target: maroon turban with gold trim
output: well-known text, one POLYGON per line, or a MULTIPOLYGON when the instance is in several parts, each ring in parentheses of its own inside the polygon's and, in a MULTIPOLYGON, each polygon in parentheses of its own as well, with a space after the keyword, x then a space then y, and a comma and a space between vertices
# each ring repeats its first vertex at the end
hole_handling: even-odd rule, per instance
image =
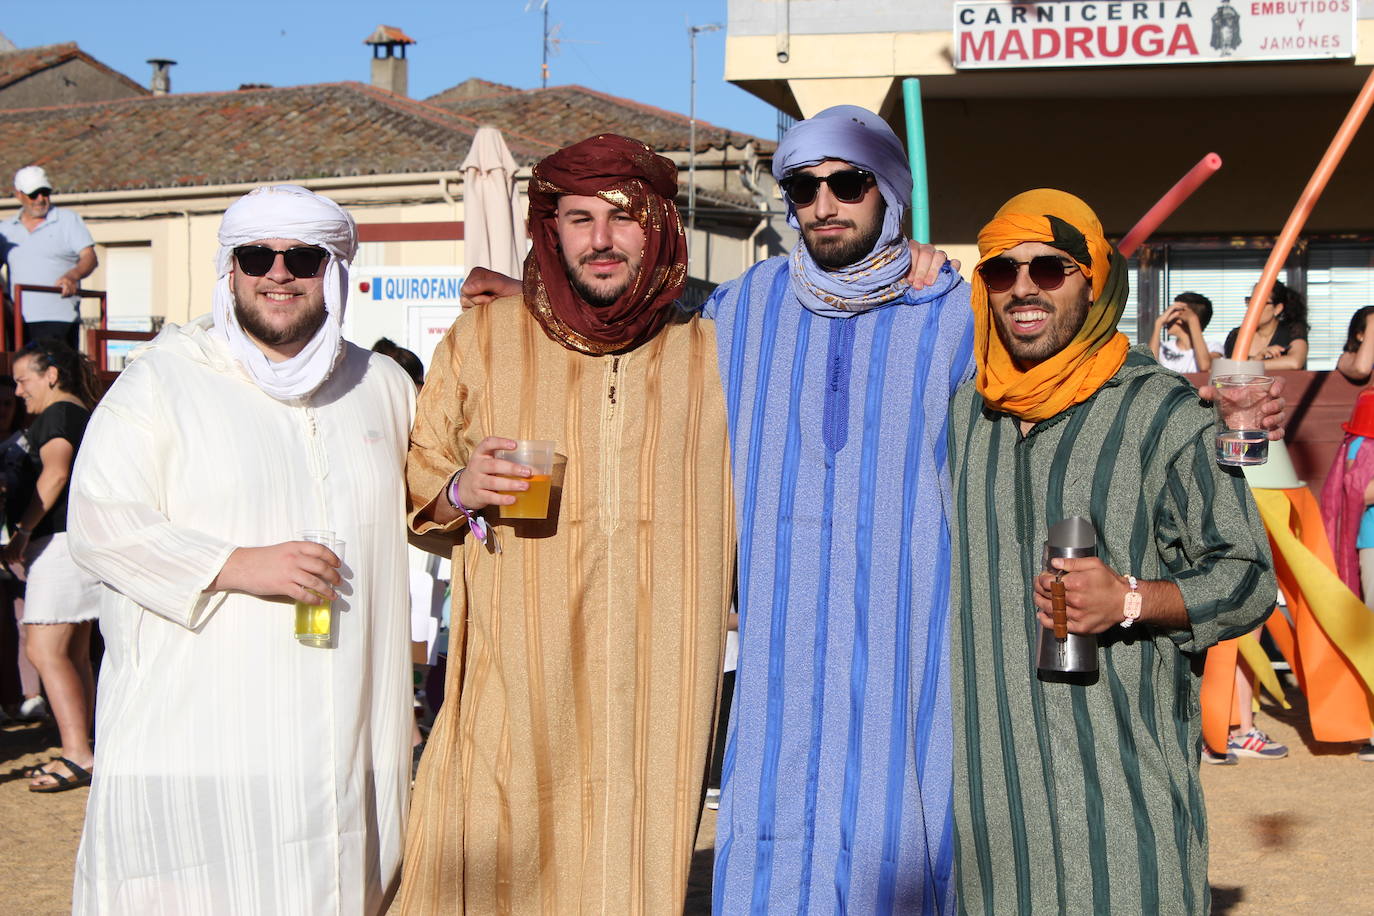
POLYGON ((570 349, 598 356, 632 349, 655 336, 669 320, 686 281, 687 245, 681 219, 674 201, 677 190, 677 168, 672 161, 653 152, 645 143, 612 134, 602 134, 567 147, 535 164, 529 188, 529 224, 533 245, 524 265, 523 288, 525 302, 550 338, 570 349), (596 307, 588 304, 571 284, 560 247, 556 223, 558 197, 569 194, 598 197, 631 215, 644 230, 645 241, 640 270, 627 290, 609 307, 596 307))

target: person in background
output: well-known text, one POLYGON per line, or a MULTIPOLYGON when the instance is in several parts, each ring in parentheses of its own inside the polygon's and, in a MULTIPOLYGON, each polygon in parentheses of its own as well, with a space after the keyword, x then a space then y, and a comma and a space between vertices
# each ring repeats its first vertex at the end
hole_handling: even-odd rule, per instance
MULTIPOLYGON (((41 691, 41 679, 27 656, 24 629, 18 622, 22 618, 24 583, 0 565, 0 608, 14 607, 14 615, 0 612, 0 699, 6 704, 0 712, 0 720, 34 721, 48 717, 49 709, 41 691)), ((28 441, 25 431, 29 418, 17 396, 13 376, 3 374, 0 378, 0 489, 3 493, 4 525, 6 535, 25 507, 25 501, 31 492, 36 474, 28 457, 28 441)))
POLYGON ((1211 320, 1213 309, 1212 303, 1207 297, 1191 292, 1182 292, 1155 322, 1154 332, 1150 340, 1151 351, 1162 366, 1180 373, 1210 372, 1212 357, 1222 355, 1222 345, 1217 340, 1204 338, 1204 332, 1211 320))
MULTIPOLYGON (((1301 370, 1305 368, 1308 351, 1308 325, 1306 319, 1306 301, 1302 295, 1276 280, 1263 311, 1248 355, 1242 355, 1240 359, 1263 360, 1266 371, 1281 370, 1301 370)), ((1223 356, 1232 357, 1239 327, 1231 330, 1225 341, 1223 356)), ((1247 296, 1245 302, 1249 305, 1251 298, 1247 296)))
POLYGON ((21 515, 14 522, 13 535, 0 556, 8 567, 22 567, 27 581, 23 621, 27 655, 42 679, 60 735, 62 753, 56 759, 30 770, 30 792, 60 792, 90 784, 94 757, 90 739, 95 683, 90 657, 91 625, 98 615, 99 583, 74 565, 67 544, 68 484, 90 413, 98 396, 98 384, 88 361, 58 339, 44 338, 25 345, 13 362, 17 393, 34 419, 26 435, 39 472, 21 515))
POLYGON ((387 337, 382 337, 377 340, 372 347, 372 351, 389 357, 402 367, 411 378, 415 385, 418 393, 424 382, 424 367, 418 356, 410 350, 401 347, 387 337))
MULTIPOLYGON (((1325 528, 1331 544, 1338 574, 1350 590, 1362 597, 1365 604, 1374 612, 1374 390, 1365 390, 1359 395, 1349 420, 1341 425, 1344 434, 1321 492, 1321 509, 1325 528)), ((1357 312, 1352 322, 1346 353, 1359 328, 1364 328, 1364 313, 1374 312, 1374 307, 1365 307, 1357 312)), ((1374 762, 1374 737, 1358 749, 1357 756, 1360 761, 1374 762)))
POLYGON ((1336 367, 1338 371, 1354 384, 1366 384, 1374 373, 1374 328, 1374 306, 1365 306, 1355 312, 1351 320, 1346 341, 1336 367))
POLYGON ((20 204, 20 213, 0 224, 0 259, 7 265, 8 291, 13 299, 13 287, 18 284, 57 287, 58 293, 28 292, 23 297, 23 340, 30 341, 45 337, 57 337, 76 350, 80 321, 80 299, 77 294, 81 280, 91 275, 98 265, 93 238, 77 213, 52 205, 52 184, 42 167, 31 165, 18 170, 14 177, 14 195, 20 204))

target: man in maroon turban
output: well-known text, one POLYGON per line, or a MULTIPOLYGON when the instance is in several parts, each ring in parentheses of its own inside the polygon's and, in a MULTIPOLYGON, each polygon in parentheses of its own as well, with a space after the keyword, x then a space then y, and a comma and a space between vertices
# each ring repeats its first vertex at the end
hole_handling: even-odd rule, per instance
POLYGON ((537 164, 529 193, 533 248, 525 263, 522 291, 459 317, 437 349, 419 402, 407 465, 412 527, 417 534, 446 535, 453 547, 453 601, 446 697, 417 774, 399 903, 401 913, 564 912, 679 913, 685 896, 716 702, 733 547, 725 414, 712 327, 674 305, 685 283, 686 243, 676 205, 676 167, 638 141, 605 134, 571 146, 537 164), (553 440, 558 456, 547 519, 521 522, 499 516, 531 483, 531 468, 497 457, 518 440, 553 440))

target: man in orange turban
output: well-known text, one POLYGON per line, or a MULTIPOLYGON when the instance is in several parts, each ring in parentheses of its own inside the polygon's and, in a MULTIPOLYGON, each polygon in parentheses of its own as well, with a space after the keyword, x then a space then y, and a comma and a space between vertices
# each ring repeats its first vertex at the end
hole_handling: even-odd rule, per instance
POLYGON ((1127 294, 1126 265, 1086 203, 1062 191, 1036 190, 1013 197, 979 233, 980 258, 972 284, 977 380, 956 394, 949 419, 954 541, 952 657, 959 896, 965 911, 1196 913, 1208 907, 1206 822, 1197 772, 1200 752, 1199 677, 1205 648, 1253 629, 1271 609, 1276 588, 1265 531, 1242 475, 1216 466, 1212 412, 1182 377, 1161 368, 1144 348, 1132 348, 1117 328, 1127 294), (1038 676, 1033 652, 1039 630, 1049 624, 1051 574, 1041 564, 1049 526, 1074 515, 1088 518, 1097 531, 1097 556, 1052 561, 1066 591, 1070 632, 1096 636, 1098 671, 1090 676, 1038 676))

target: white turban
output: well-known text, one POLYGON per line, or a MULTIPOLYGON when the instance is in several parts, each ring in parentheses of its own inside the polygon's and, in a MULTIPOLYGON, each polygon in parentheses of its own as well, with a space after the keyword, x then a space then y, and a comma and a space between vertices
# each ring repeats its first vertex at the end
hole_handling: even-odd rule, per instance
POLYGON ((358 248, 355 220, 334 201, 294 184, 257 188, 231 205, 224 214, 218 235, 220 246, 216 259, 217 277, 213 306, 214 331, 228 342, 231 352, 264 392, 280 400, 304 398, 314 392, 330 374, 343 348, 341 325, 348 292, 348 267, 358 248), (266 239, 294 239, 326 249, 330 254, 322 281, 327 317, 317 332, 298 354, 280 363, 269 359, 240 326, 236 316, 230 282, 233 248, 266 239))

